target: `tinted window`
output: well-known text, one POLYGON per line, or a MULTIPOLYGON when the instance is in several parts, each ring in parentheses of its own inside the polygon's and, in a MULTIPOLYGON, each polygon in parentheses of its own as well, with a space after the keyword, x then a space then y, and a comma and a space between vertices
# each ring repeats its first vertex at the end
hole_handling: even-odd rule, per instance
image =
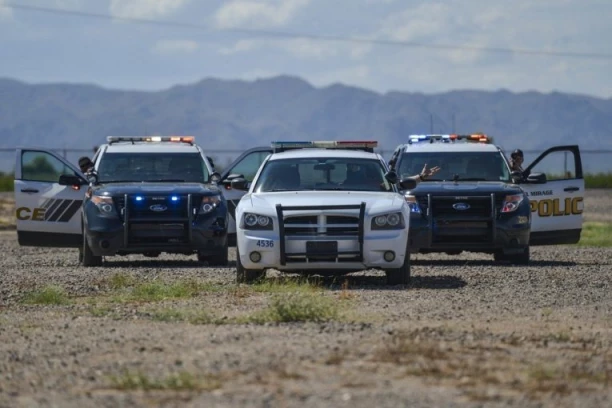
POLYGON ((401 178, 417 175, 421 172, 425 163, 430 168, 436 166, 440 166, 441 170, 431 179, 427 181, 452 180, 457 176, 459 180, 498 181, 510 182, 510 173, 507 165, 500 152, 419 152, 417 153, 404 153, 399 164, 398 174, 401 178))
POLYGON ((58 183, 60 175, 75 175, 75 172, 55 157, 45 152, 35 151, 27 151, 22 153, 21 159, 22 177, 23 180, 50 182, 58 183))
POLYGON ((271 152, 254 152, 246 156, 241 160, 230 170, 229 174, 242 174, 247 181, 252 181, 254 178, 261 164, 270 153, 271 152))
POLYGON ((257 181, 254 191, 258 192, 281 191, 326 190, 361 191, 393 191, 393 186, 384 179, 385 170, 380 162, 376 160, 347 158, 310 158, 306 159, 289 159, 268 161, 257 181))
POLYGON ((199 153, 174 153, 170 154, 148 153, 105 153, 101 158, 97 169, 100 182, 135 181, 155 181, 196 182, 201 183, 208 182, 209 174, 204 160, 199 153))

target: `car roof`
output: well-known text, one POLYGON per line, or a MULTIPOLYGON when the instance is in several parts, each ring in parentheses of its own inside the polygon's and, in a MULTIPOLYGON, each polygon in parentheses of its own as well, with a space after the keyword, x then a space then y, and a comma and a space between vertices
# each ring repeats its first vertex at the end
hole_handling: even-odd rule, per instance
POLYGON ((306 158, 353 158, 366 159, 381 160, 380 156, 376 153, 368 152, 359 150, 339 149, 309 148, 305 148, 303 149, 294 149, 272 154, 269 160, 275 160, 299 158, 299 159, 306 158))
POLYGON ((485 143, 444 143, 438 142, 434 143, 420 142, 421 143, 405 144, 402 148, 402 153, 433 152, 496 152, 500 150, 497 145, 485 143))
POLYGON ((105 151, 107 153, 161 153, 161 152, 169 154, 178 153, 199 153, 200 151, 196 145, 186 143, 168 142, 135 142, 134 144, 127 142, 120 142, 106 145, 107 147, 105 151))

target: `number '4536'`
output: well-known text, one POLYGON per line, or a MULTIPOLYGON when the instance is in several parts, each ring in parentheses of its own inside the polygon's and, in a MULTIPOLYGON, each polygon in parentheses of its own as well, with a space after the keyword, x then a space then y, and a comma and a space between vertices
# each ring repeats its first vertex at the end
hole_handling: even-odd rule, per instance
POLYGON ((255 244, 259 247, 270 248, 274 247, 274 241, 270 240, 258 240, 255 244))

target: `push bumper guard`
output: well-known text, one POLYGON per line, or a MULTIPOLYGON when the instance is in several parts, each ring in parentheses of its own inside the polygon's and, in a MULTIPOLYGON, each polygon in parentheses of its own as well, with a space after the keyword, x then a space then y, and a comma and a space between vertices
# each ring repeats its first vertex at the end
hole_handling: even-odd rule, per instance
MULTIPOLYGON (((358 262, 363 262, 364 240, 364 224, 366 204, 364 201, 358 205, 330 205, 308 206, 283 206, 277 203, 276 208, 279 226, 279 233, 280 265, 287 265, 287 256, 299 256, 308 258, 313 252, 300 252, 286 253, 286 239, 285 218, 284 211, 317 211, 340 210, 359 210, 357 238, 359 245, 359 251, 338 251, 337 247, 329 249, 316 250, 317 255, 324 256, 328 258, 338 258, 339 255, 352 255, 358 258, 358 262)), ((319 231, 312 237, 328 236, 328 231, 319 231)), ((318 242, 326 242, 317 239, 318 242)), ((332 239, 329 241, 337 242, 332 239)))
POLYGON ((144 214, 140 213, 132 207, 130 199, 134 197, 125 193, 124 197, 123 218, 123 248, 128 249, 167 246, 176 249, 184 248, 189 250, 193 245, 193 229, 194 215, 193 198, 191 194, 180 196, 181 204, 168 216, 164 215, 154 216, 151 214, 144 214))

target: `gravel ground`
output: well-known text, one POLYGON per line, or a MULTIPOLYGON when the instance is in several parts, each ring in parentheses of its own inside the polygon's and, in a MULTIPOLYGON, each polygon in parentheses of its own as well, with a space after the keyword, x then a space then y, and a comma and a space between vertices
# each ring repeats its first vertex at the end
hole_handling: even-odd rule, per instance
MULTIPOLYGON (((77 266, 76 251, 18 247, 14 231, 3 231, 0 240, 0 407, 166 406, 221 407, 422 407, 439 406, 462 407, 612 407, 612 248, 591 248, 567 246, 533 248, 529 268, 494 264, 490 256, 478 254, 413 256, 413 282, 407 287, 386 287, 383 273, 368 271, 341 280, 322 279, 309 292, 323 303, 329 299, 340 313, 324 322, 280 323, 252 319, 286 292, 305 290, 295 275, 271 274, 266 281, 277 284, 258 288, 234 285, 234 268, 207 268, 186 257, 171 256, 149 259, 138 256, 111 258, 104 267, 84 269, 77 266), (162 280, 171 284, 189 282, 194 291, 184 299, 151 301, 128 296, 130 288, 162 280), (28 296, 51 284, 67 291, 69 303, 56 305, 27 304, 28 296)), ((587 201, 585 217, 600 220, 612 209, 610 195, 601 195, 598 208, 587 201)))

